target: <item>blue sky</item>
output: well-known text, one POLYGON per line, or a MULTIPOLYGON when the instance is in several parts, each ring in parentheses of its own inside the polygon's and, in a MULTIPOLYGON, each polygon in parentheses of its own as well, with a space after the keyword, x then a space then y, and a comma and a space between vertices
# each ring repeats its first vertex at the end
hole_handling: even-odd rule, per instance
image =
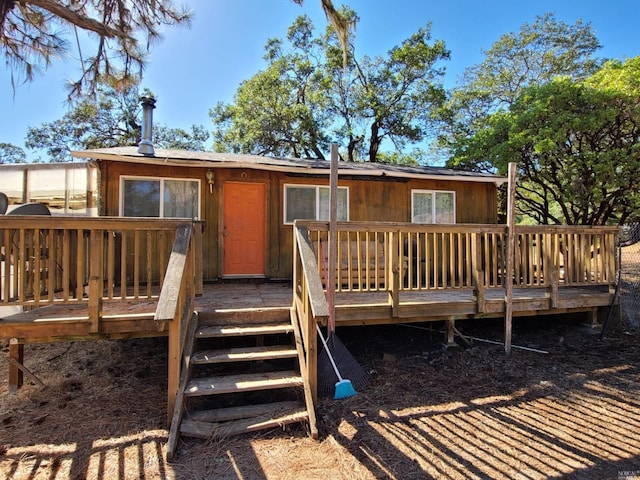
MULTIPOLYGON (((196 12, 192 28, 167 29, 162 42, 153 47, 141 85, 154 92, 158 99, 154 121, 173 127, 187 128, 193 124, 201 124, 210 129, 212 124, 207 111, 219 101, 231 102, 238 85, 263 67, 263 46, 268 38, 285 36, 287 28, 299 14, 308 14, 318 28, 324 28, 326 21, 318 0, 306 0, 302 8, 289 0, 176 0, 176 4, 186 3, 196 12)), ((464 70, 482 60, 481 49, 487 49, 505 33, 517 31, 524 22, 532 23, 537 15, 554 11, 557 18, 571 24, 580 19, 591 23, 603 47, 599 56, 622 59, 640 55, 640 1, 636 0, 390 0, 334 0, 334 5, 347 4, 361 16, 356 33, 356 54, 383 55, 428 22, 432 23, 433 38, 444 40, 451 53, 451 60, 446 63, 446 87, 452 87, 464 70)), ((76 78, 78 72, 77 53, 72 51, 68 59, 57 62, 30 84, 20 85, 14 93, 10 85, 8 69, 0 65, 0 141, 23 146, 27 128, 60 118, 66 111, 65 79, 76 78)))

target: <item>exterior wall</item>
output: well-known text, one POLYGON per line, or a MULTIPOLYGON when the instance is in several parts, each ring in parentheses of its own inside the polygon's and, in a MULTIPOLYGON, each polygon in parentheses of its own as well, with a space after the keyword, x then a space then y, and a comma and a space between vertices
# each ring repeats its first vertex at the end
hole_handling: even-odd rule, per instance
MULTIPOLYGON (((291 279, 292 269, 292 225, 284 225, 284 184, 328 185, 328 178, 316 176, 307 177, 284 173, 238 168, 203 168, 150 165, 122 162, 100 161, 102 194, 101 215, 119 215, 120 179, 122 175, 200 179, 202 188, 201 195, 201 220, 205 221, 203 240, 203 272, 205 280, 217 280, 222 276, 223 240, 221 220, 223 212, 222 198, 224 181, 265 183, 267 190, 267 208, 265 276, 271 279, 291 279), (208 169, 215 173, 213 189, 211 194, 206 177, 208 169)), ((339 186, 349 187, 350 221, 378 221, 411 222, 411 189, 456 191, 456 223, 497 223, 497 189, 493 183, 468 182, 440 180, 364 178, 343 177, 339 179, 339 186)))

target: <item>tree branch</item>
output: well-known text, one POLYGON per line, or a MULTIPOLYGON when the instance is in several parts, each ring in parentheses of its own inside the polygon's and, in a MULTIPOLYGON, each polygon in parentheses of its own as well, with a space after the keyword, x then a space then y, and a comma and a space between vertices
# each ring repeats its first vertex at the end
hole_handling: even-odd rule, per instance
POLYGON ((136 41, 133 37, 126 33, 120 30, 112 28, 90 17, 81 14, 59 3, 52 0, 24 0, 24 2, 43 9, 64 20, 83 29, 89 30, 94 32, 101 36, 112 38, 118 38, 136 41))

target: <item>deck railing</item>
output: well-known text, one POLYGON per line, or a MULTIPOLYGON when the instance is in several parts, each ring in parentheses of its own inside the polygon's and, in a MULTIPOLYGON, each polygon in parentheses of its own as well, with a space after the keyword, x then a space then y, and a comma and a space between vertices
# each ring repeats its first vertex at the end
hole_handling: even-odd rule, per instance
POLYGON ((313 245, 307 228, 295 226, 294 231, 293 253, 294 257, 293 286, 293 303, 292 322, 296 331, 296 337, 300 338, 303 357, 300 366, 304 378, 308 380, 311 399, 314 403, 317 399, 317 340, 316 327, 317 323, 326 324, 329 314, 329 310, 327 301, 320 278, 317 257, 313 249, 313 245))
POLYGON ((160 331, 168 326, 169 350, 168 398, 170 414, 176 400, 180 374, 183 370, 185 346, 194 333, 188 331, 194 327, 193 315, 195 294, 202 294, 202 223, 183 219, 117 218, 108 217, 76 218, 41 216, 3 216, 0 222, 0 305, 10 306, 37 307, 58 303, 87 305, 91 333, 100 333, 103 301, 157 301, 155 316, 160 331))
MULTIPOLYGON (((336 292, 405 291, 474 288, 504 288, 507 276, 506 259, 507 227, 503 225, 432 225, 346 222, 337 224, 337 264, 335 276, 336 292)), ((549 287, 553 285, 606 285, 615 283, 615 251, 617 228, 610 227, 534 226, 519 226, 514 229, 515 243, 513 287, 549 287)), ((321 266, 326 265, 328 222, 297 222, 298 226, 307 228, 324 283, 325 275, 321 266)))
MULTIPOLYGON (((171 219, 93 217, 6 216, 0 221, 0 305, 11 306, 35 307, 56 303, 88 303, 90 321, 97 332, 103 300, 134 300, 157 299, 163 284, 171 250, 178 228, 186 224, 192 225, 192 220, 171 219)), ((194 241, 197 248, 202 249, 201 228, 194 228, 194 241)), ((201 289, 202 283, 201 268, 195 274, 201 289)))
POLYGON ((172 459, 175 450, 179 427, 183 413, 183 393, 188 377, 187 373, 190 367, 190 360, 193 349, 197 319, 195 315, 195 296, 197 291, 195 271, 200 259, 196 257, 197 251, 193 225, 183 225, 177 230, 168 264, 165 278, 154 317, 160 328, 164 328, 168 322, 168 382, 167 386, 168 420, 170 427, 170 436, 167 448, 168 459, 172 459))

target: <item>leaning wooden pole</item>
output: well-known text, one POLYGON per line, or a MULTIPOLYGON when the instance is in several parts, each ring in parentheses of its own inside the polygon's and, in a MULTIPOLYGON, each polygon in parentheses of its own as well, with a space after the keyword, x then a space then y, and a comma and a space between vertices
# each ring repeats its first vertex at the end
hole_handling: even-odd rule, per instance
POLYGON ((504 341, 505 351, 507 354, 511 354, 512 327, 513 305, 514 262, 515 252, 515 199, 516 177, 517 174, 516 163, 509 163, 508 178, 507 218, 507 245, 505 279, 505 325, 504 341))
MULTIPOLYGON (((330 185, 329 198, 330 202, 329 223, 329 245, 328 260, 327 289, 329 308, 329 318, 330 322, 335 322, 335 296, 336 274, 337 252, 338 243, 337 236, 337 198, 338 176, 338 148, 336 144, 331 144, 331 151, 330 178, 330 185)), ((335 323, 329 327, 333 330, 335 327, 335 323)))

